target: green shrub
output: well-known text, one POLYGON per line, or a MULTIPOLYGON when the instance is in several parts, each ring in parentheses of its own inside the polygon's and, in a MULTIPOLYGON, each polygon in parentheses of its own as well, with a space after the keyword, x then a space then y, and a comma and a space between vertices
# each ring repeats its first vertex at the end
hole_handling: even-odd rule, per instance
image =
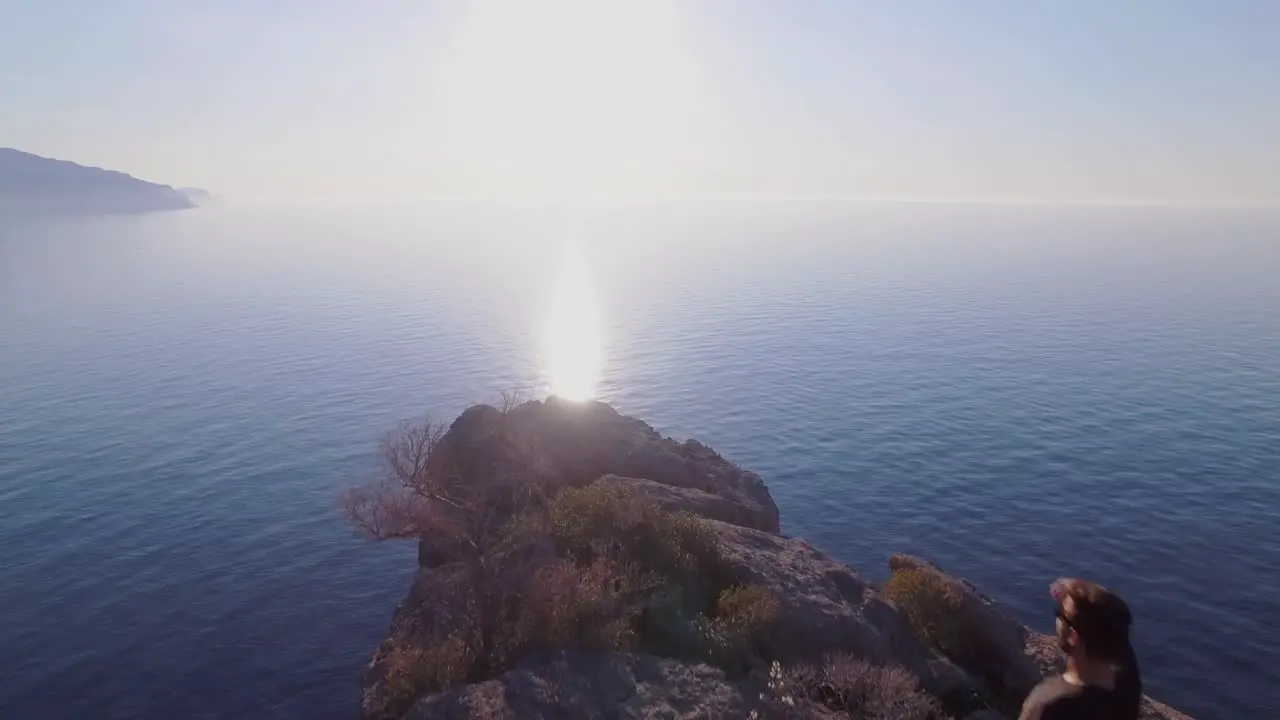
POLYGON ((894 572, 881 589, 906 617, 917 636, 927 643, 958 662, 966 661, 973 657, 976 647, 975 634, 967 628, 960 613, 962 592, 936 573, 922 569, 908 569, 894 572))
POLYGON ((756 585, 737 585, 724 590, 717 598, 714 617, 700 616, 694 623, 703 651, 712 662, 728 670, 747 670, 757 657, 767 632, 776 620, 780 609, 777 599, 768 588, 756 585))
POLYGON ((699 516, 683 511, 668 511, 635 496, 623 488, 596 486, 561 491, 551 502, 549 533, 559 549, 575 559, 580 566, 602 557, 632 565, 670 581, 685 582, 715 579, 720 554, 714 534, 699 516))
POLYGON ((390 649, 385 658, 385 685, 376 696, 366 698, 366 714, 375 718, 399 718, 420 694, 460 683, 466 680, 471 671, 473 658, 469 657, 465 642, 458 635, 451 635, 442 641, 426 646, 403 645, 390 649))
POLYGON ((717 599, 717 617, 749 636, 755 636, 767 630, 776 620, 780 610, 780 605, 777 599, 768 588, 758 585, 737 585, 724 590, 717 599))

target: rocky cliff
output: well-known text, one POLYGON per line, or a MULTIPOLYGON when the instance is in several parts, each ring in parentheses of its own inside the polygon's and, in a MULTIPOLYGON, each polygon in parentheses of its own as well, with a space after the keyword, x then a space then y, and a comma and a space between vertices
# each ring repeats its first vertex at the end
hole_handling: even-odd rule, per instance
MULTIPOLYGON (((408 596, 396 610, 389 633, 364 674, 364 718, 628 718, 859 717, 904 720, 1013 717, 1026 694, 1042 675, 1060 670, 1063 660, 1052 641, 1015 622, 975 588, 922 560, 905 556, 891 558, 892 579, 881 589, 804 541, 782 535, 778 510, 762 480, 696 441, 677 442, 601 403, 570 403, 553 398, 506 409, 474 406, 438 435, 427 434, 431 447, 396 465, 407 493, 385 503, 397 517, 410 516, 420 541, 420 566, 408 596)), ((1143 717, 1178 719, 1186 717, 1151 700, 1143 717)))

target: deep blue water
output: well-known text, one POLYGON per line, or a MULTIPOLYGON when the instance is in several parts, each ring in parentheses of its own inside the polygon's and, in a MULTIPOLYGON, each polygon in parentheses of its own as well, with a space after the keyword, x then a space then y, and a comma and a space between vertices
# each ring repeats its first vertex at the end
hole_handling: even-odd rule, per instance
MULTIPOLYGON (((621 208, 584 217, 581 234, 605 324, 603 398, 677 436, 695 436, 763 475, 782 509, 785 532, 805 537, 879 580, 891 551, 915 551, 976 582, 1028 622, 1049 627, 1048 582, 1078 573, 1117 588, 1135 607, 1137 643, 1151 693, 1203 719, 1279 716, 1280 616, 1280 214, 1258 211, 902 205, 720 205, 621 208)), ((543 338, 564 219, 549 209, 442 206, 430 209, 322 210, 233 209, 0 226, 0 718, 352 718, 358 702, 358 675, 408 585, 414 548, 362 543, 343 529, 333 505, 338 490, 372 470, 376 438, 397 420, 428 411, 443 419, 506 388, 545 389, 543 338)))

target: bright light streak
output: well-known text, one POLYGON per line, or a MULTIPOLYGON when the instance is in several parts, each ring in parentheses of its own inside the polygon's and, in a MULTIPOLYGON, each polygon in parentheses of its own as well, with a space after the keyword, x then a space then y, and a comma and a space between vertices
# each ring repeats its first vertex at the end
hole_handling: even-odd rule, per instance
POLYGON ((548 331, 550 385, 552 394, 571 400, 586 400, 594 397, 601 370, 602 351, 597 302, 590 280, 589 268, 585 257, 578 246, 569 240, 563 250, 552 303, 548 331))

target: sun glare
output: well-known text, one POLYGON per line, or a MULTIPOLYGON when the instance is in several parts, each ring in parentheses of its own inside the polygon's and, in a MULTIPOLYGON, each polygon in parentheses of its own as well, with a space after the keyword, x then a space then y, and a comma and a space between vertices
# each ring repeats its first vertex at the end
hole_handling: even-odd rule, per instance
POLYGON ((554 394, 570 400, 586 400, 594 397, 600 373, 602 348, 599 330, 599 315, 586 259, 579 247, 571 241, 567 241, 563 250, 554 291, 548 328, 550 390, 554 394))

